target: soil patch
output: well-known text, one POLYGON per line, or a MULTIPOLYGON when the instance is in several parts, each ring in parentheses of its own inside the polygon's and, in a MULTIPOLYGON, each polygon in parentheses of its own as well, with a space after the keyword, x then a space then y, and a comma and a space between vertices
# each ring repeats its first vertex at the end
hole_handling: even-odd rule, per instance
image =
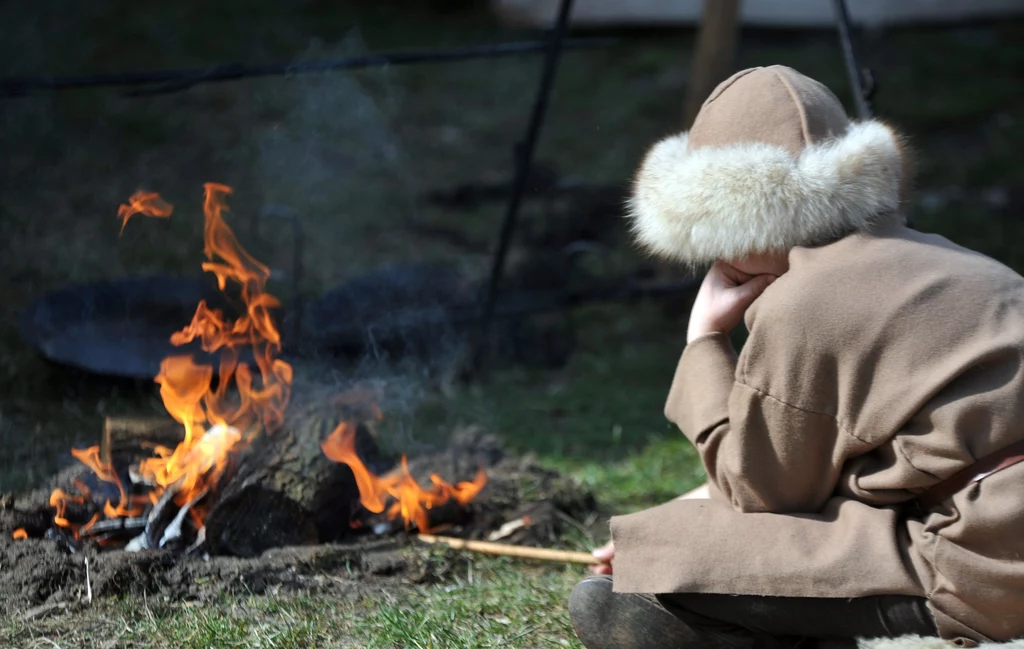
MULTIPOLYGON (((90 542, 71 552, 65 544, 46 539, 12 540, 13 530, 47 511, 40 501, 42 490, 13 503, 8 498, 0 512, 0 607, 6 614, 36 617, 71 607, 88 598, 159 595, 174 600, 211 598, 233 593, 256 594, 283 592, 356 596, 371 586, 423 583, 442 579, 465 559, 457 551, 416 542, 415 535, 394 522, 390 527, 366 525, 353 531, 350 538, 335 543, 273 548, 255 557, 219 556, 191 556, 165 551, 128 552, 121 550, 105 550, 90 542)), ((416 479, 428 483, 430 472, 459 476, 485 464, 489 483, 458 520, 435 532, 460 538, 489 539, 521 545, 552 546, 597 509, 593 496, 568 478, 542 466, 533 458, 508 456, 495 438, 475 431, 456 436, 447 450, 409 460, 409 469, 416 479)), ((67 471, 54 480, 63 483, 75 475, 67 471)))

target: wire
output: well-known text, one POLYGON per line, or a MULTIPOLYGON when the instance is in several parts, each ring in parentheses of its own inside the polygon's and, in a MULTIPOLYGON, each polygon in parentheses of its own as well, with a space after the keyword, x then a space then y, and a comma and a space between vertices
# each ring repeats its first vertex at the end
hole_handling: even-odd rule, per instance
MULTIPOLYGON (((0 98, 13 98, 25 96, 34 91, 58 91, 97 87, 142 87, 128 95, 141 96, 183 91, 199 84, 259 77, 302 74, 401 65, 454 62, 467 60, 496 58, 545 52, 549 44, 543 41, 525 41, 468 47, 450 50, 383 53, 320 61, 301 61, 284 64, 250 65, 240 63, 222 64, 206 68, 58 77, 27 76, 0 78, 0 98)), ((577 49, 600 47, 613 44, 614 38, 582 38, 566 40, 563 47, 577 49)))

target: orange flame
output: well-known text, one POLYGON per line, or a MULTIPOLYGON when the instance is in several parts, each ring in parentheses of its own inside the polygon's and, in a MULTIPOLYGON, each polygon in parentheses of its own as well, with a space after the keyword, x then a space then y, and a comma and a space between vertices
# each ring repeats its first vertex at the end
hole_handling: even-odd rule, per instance
MULTIPOLYGON (((238 285, 244 314, 233 320, 201 301, 190 323, 170 337, 173 344, 180 347, 198 338, 204 351, 221 355, 214 389, 214 367, 196 363, 189 355, 165 357, 155 381, 159 384, 161 397, 168 413, 185 427, 185 438, 174 450, 158 446, 153 457, 140 462, 139 475, 156 486, 147 499, 155 503, 168 488, 176 489, 174 500, 180 507, 216 486, 227 466, 230 453, 241 442, 251 440, 261 429, 271 433, 282 423, 293 376, 292 366, 277 357, 281 350, 281 339, 269 311, 279 305, 279 301, 264 290, 271 271, 242 248, 223 218, 230 187, 209 182, 205 186, 204 270, 215 274, 221 292, 231 282, 238 285), (252 349, 259 374, 258 381, 246 363, 239 361, 240 350, 247 347, 252 349)), ((71 451, 76 458, 91 468, 99 479, 117 486, 120 498, 117 504, 107 501, 102 512, 108 518, 139 515, 145 510, 139 498, 129 497, 114 468, 99 461, 99 447, 71 451)), ((135 214, 168 218, 173 208, 156 193, 138 192, 118 209, 124 225, 135 214)), ((98 514, 85 525, 72 524, 66 517, 68 503, 84 504, 90 495, 84 484, 77 484, 78 496, 55 489, 49 503, 56 509, 54 524, 70 529, 76 538, 100 518, 98 514)), ((197 526, 201 526, 205 508, 193 507, 190 511, 197 526)))
POLYGON ((173 206, 164 200, 155 192, 147 192, 140 190, 131 196, 128 203, 119 206, 118 215, 122 220, 121 234, 130 218, 138 214, 149 217, 162 218, 168 218, 173 213, 173 206))
POLYGON ((400 474, 382 477, 375 476, 362 462, 355 451, 356 426, 349 422, 342 422, 321 445, 323 452, 330 460, 348 465, 354 475, 360 495, 360 501, 364 508, 373 513, 385 513, 389 521, 401 516, 407 530, 413 522, 421 533, 430 532, 429 510, 450 500, 454 500, 461 505, 468 504, 483 488, 487 482, 486 474, 481 468, 472 481, 452 485, 433 473, 430 477, 433 486, 428 490, 423 489, 414 479, 408 469, 407 459, 403 454, 400 474), (395 501, 390 505, 386 505, 389 499, 395 501))
POLYGON ((207 260, 201 267, 216 276, 219 289, 225 292, 228 282, 238 284, 245 313, 233 321, 220 311, 200 301, 191 323, 171 336, 171 342, 179 347, 199 338, 204 351, 221 355, 216 388, 212 387, 214 367, 195 363, 190 356, 174 356, 164 359, 156 379, 165 408, 185 429, 185 438, 173 451, 158 449, 157 456, 140 463, 140 473, 163 489, 174 485, 180 490, 174 501, 180 506, 192 500, 203 491, 216 485, 227 466, 229 454, 244 437, 249 441, 261 429, 271 433, 282 423, 293 375, 291 365, 275 357, 281 352, 281 339, 269 311, 280 302, 264 290, 270 275, 269 268, 252 257, 239 243, 222 217, 227 210, 226 198, 233 190, 222 184, 208 183, 204 185, 204 250, 207 260), (255 385, 249 365, 238 360, 239 352, 244 346, 252 349, 260 375, 259 385, 255 385), (229 391, 234 386, 237 397, 229 391))
MULTIPOLYGON (((185 428, 184 440, 175 448, 156 447, 154 456, 139 463, 139 473, 154 486, 147 499, 153 504, 170 488, 175 489, 174 503, 182 506, 214 488, 224 474, 231 451, 263 430, 271 434, 282 424, 291 389, 293 368, 278 357, 282 341, 269 312, 280 303, 264 290, 271 271, 242 248, 223 218, 230 187, 209 182, 205 184, 204 270, 215 274, 220 290, 225 291, 229 282, 237 285, 245 313, 232 321, 222 311, 200 301, 191 322, 170 338, 177 347, 199 339, 203 351, 221 354, 214 387, 215 367, 197 363, 188 355, 165 357, 156 379, 166 411, 185 428), (249 366, 239 359, 242 348, 251 348, 259 375, 257 380, 249 366)), ((451 500, 463 505, 471 501, 488 482, 482 468, 471 482, 451 484, 432 474, 430 489, 422 489, 413 478, 403 455, 400 473, 378 478, 365 467, 355 451, 355 425, 343 421, 322 444, 322 450, 330 460, 347 464, 354 473, 363 506, 373 513, 385 513, 389 521, 401 517, 407 529, 413 524, 422 532, 430 531, 429 510, 451 500)), ((98 447, 73 451, 74 456, 92 469, 98 478, 117 487, 120 500, 115 504, 108 499, 102 511, 107 518, 141 515, 145 499, 128 495, 114 468, 100 461, 98 447)), ((92 497, 86 485, 76 481, 77 495, 58 489, 51 494, 50 503, 55 509, 54 524, 70 529, 76 539, 100 519, 98 512, 86 524, 74 523, 67 518, 68 505, 87 503, 92 497)), ((173 208, 156 193, 137 192, 119 211, 124 226, 134 214, 168 218, 173 208)), ((197 526, 201 526, 205 508, 193 507, 190 512, 197 526)), ((14 538, 28 537, 24 530, 15 530, 14 538)))
POLYGON ((28 532, 23 528, 18 528, 13 531, 12 536, 13 540, 23 540, 28 538, 28 532))
MULTIPOLYGON (((205 253, 208 260, 201 267, 216 276, 219 288, 224 291, 229 281, 238 284, 246 313, 233 322, 226 320, 223 313, 200 302, 192 321, 183 330, 172 335, 171 342, 180 346, 199 339, 205 352, 222 352, 217 391, 208 390, 209 380, 205 381, 204 404, 210 423, 224 423, 248 430, 254 423, 261 423, 268 432, 272 432, 281 425, 290 393, 293 371, 291 365, 275 357, 281 352, 281 338, 270 314, 271 309, 280 306, 280 302, 264 290, 271 271, 243 249, 222 218, 227 208, 224 198, 233 191, 224 185, 207 182, 204 206, 205 220, 205 253), (247 364, 238 362, 238 349, 251 346, 259 370, 262 388, 254 387, 252 374, 247 364), (228 403, 226 390, 233 377, 241 402, 232 408, 228 403)), ((162 385, 162 396, 167 383, 160 378, 168 369, 167 360, 157 379, 162 385)), ((180 359, 171 364, 182 364, 186 371, 192 369, 180 359)), ((196 389, 195 383, 184 386, 188 391, 196 389)), ((180 414, 168 408, 172 415, 180 414)))
MULTIPOLYGON (((143 506, 135 504, 135 499, 129 497, 120 479, 111 465, 101 462, 99 447, 94 446, 83 450, 75 449, 71 451, 73 456, 92 470, 100 480, 115 485, 119 492, 119 501, 115 507, 108 498, 103 509, 106 518, 114 518, 126 516, 137 516, 143 513, 143 506)), ((89 492, 79 483, 75 485, 86 498, 89 492)))
POLYGON ((72 535, 77 539, 82 531, 87 531, 93 524, 99 520, 98 512, 85 524, 71 522, 67 517, 67 504, 84 504, 91 495, 89 490, 82 482, 75 480, 74 484, 79 493, 78 495, 69 494, 61 489, 55 489, 51 494, 49 501, 50 506, 55 508, 54 522, 57 526, 67 528, 71 531, 72 535))

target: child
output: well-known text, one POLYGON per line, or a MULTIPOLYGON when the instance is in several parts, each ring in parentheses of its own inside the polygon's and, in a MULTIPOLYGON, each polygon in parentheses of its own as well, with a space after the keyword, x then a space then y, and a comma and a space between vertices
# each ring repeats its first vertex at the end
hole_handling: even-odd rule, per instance
POLYGON ((741 71, 720 85, 703 106, 690 131, 655 144, 639 169, 630 211, 636 237, 650 252, 694 266, 712 263, 692 309, 687 340, 666 405, 666 414, 696 446, 707 471, 709 498, 687 498, 612 520, 612 544, 598 552, 610 574, 585 578, 570 596, 570 612, 577 634, 589 649, 788 646, 820 638, 852 644, 854 637, 939 636, 963 646, 1024 636, 1024 278, 989 258, 904 226, 901 204, 907 192, 907 154, 894 130, 876 121, 850 123, 836 97, 824 86, 784 66, 741 71), (737 357, 727 335, 744 317, 750 335, 737 357))

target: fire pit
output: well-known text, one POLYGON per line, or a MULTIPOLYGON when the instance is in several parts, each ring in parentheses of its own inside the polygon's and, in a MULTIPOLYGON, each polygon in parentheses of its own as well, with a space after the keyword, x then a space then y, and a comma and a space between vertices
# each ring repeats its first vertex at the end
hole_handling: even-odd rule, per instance
MULTIPOLYGON (((0 505, 0 563, 24 565, 26 573, 5 575, 0 591, 12 590, 31 602, 43 601, 61 592, 79 557, 94 557, 98 593, 118 593, 117 580, 103 581, 103 566, 148 572, 142 590, 160 590, 181 577, 174 566, 240 556, 258 563, 276 548, 332 545, 351 570, 353 557, 374 542, 392 548, 417 533, 442 531, 467 538, 551 539, 567 518, 593 508, 593 500, 567 481, 533 463, 507 457, 496 439, 470 427, 456 432, 445 452, 399 459, 380 451, 375 431, 381 414, 376 393, 353 389, 332 395, 295 393, 293 366, 281 358, 281 337, 270 314, 279 302, 265 290, 270 270, 242 249, 224 219, 230 187, 211 183, 205 186, 205 271, 212 273, 225 300, 236 305, 237 317, 201 299, 190 322, 170 337, 176 348, 198 345, 204 356, 181 353, 164 358, 155 377, 168 418, 156 420, 108 419, 99 445, 71 451, 81 463, 56 478, 52 490, 0 505), (49 576, 41 580, 31 571, 40 569, 49 576)), ((135 215, 168 218, 173 208, 154 193, 138 193, 121 210, 124 226, 135 215)))
MULTIPOLYGON (((137 552, 128 551, 120 544, 145 532, 145 528, 96 532, 95 527, 108 520, 143 525, 133 517, 101 520, 74 540, 64 528, 55 528, 47 488, 0 505, 0 611, 32 617, 94 597, 158 595, 173 599, 205 599, 226 594, 301 593, 329 593, 347 597, 381 586, 435 581, 454 571, 463 572, 460 552, 416 543, 418 529, 414 523, 407 528, 400 518, 390 521, 361 507, 355 481, 346 464, 324 461, 349 474, 334 493, 334 511, 344 510, 330 539, 316 534, 315 514, 297 506, 298 480, 288 487, 280 477, 280 488, 267 485, 264 492, 255 491, 259 478, 229 482, 205 520, 206 538, 200 547, 188 539, 137 552), (304 538, 293 544, 294 533, 281 520, 291 511, 304 538), (219 507, 226 513, 226 527, 216 530, 219 507), (262 506, 245 506, 246 494, 255 494, 262 506), (28 539, 12 539, 14 529, 28 529, 28 539)), ((419 484, 429 484, 429 473, 461 474, 483 464, 489 478, 486 486, 466 508, 432 508, 428 516, 449 521, 438 526, 444 535, 487 540, 515 546, 549 546, 558 543, 566 531, 592 521, 596 507, 592 496, 571 480, 538 465, 532 458, 508 455, 496 438, 473 426, 456 430, 444 450, 407 459, 408 474, 419 484)), ((70 485, 92 473, 84 466, 70 468, 55 478, 55 483, 70 485)), ((397 472, 382 475, 403 476, 400 463, 397 472)), ((184 515, 187 533, 191 515, 184 515)), ((75 516, 73 503, 67 513, 75 516)))

